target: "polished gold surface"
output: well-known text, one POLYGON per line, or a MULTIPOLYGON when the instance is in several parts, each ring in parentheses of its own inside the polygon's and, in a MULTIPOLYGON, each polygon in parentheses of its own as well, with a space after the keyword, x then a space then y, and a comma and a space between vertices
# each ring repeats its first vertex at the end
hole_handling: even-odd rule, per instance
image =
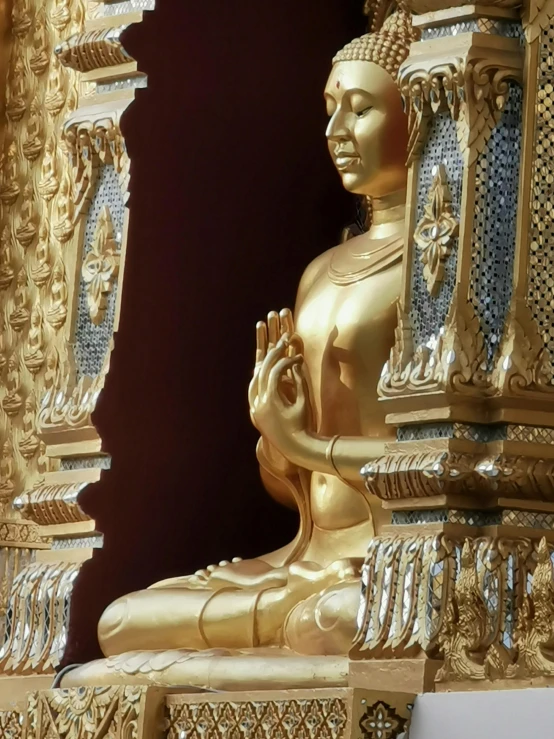
MULTIPOLYGON (((346 655, 355 632, 359 570, 368 542, 387 519, 378 501, 367 494, 358 471, 367 459, 383 453, 385 440, 390 437, 376 391, 379 375, 393 342, 402 265, 406 168, 407 121, 393 74, 408 51, 407 42, 413 35, 409 16, 401 9, 374 35, 352 44, 337 56, 324 92, 329 118, 327 131, 330 153, 347 190, 371 198, 373 218, 368 232, 320 255, 306 270, 299 287, 294 317, 289 310, 269 314, 267 322, 258 323, 256 364, 249 394, 251 419, 262 436, 257 452, 269 491, 279 499, 293 498, 302 514, 298 537, 288 546, 254 560, 224 563, 193 575, 156 584, 150 589, 124 597, 108 608, 99 625, 100 642, 107 657, 133 650, 210 649, 243 649, 281 648, 280 655, 346 655), (372 345, 371 355, 363 348, 372 345)), ((265 653, 256 678, 271 682, 271 653, 265 653)), ((199 676, 215 655, 199 652, 196 660, 199 676)), ((243 660, 234 679, 244 682, 249 660, 243 660)), ((188 682, 194 684, 194 661, 187 671, 188 682)))

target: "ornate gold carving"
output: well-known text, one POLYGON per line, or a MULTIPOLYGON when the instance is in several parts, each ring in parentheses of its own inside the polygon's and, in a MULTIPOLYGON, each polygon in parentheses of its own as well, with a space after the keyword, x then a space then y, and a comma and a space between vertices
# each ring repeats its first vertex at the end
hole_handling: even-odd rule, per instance
POLYGON ((74 69, 80 72, 88 72, 95 69, 127 63, 132 60, 123 47, 119 37, 128 26, 120 26, 116 28, 100 29, 74 35, 56 47, 55 52, 58 58, 63 65, 74 69))
POLYGON ((128 686, 126 687, 102 687, 67 690, 44 691, 29 696, 26 739, 44 739, 44 737, 64 737, 64 739, 102 739, 108 735, 112 739, 139 739, 139 718, 143 707, 146 688, 128 686))
POLYGON ((0 511, 4 512, 15 489, 15 473, 13 455, 13 448, 10 440, 6 440, 3 445, 2 450, 2 455, 0 461, 0 511))
POLYGON ((64 107, 66 100, 66 84, 65 71, 56 58, 53 58, 50 63, 50 67, 44 102, 46 109, 54 116, 58 115, 64 107))
POLYGON ((428 199, 424 209, 424 213, 415 230, 413 239, 421 251, 420 260, 424 266, 423 274, 430 294, 436 297, 444 277, 444 264, 450 252, 453 239, 457 236, 459 224, 452 211, 452 199, 448 185, 445 165, 441 163, 434 168, 432 184, 428 194, 428 199))
POLYGON ((38 229, 38 213, 33 186, 31 182, 28 182, 23 191, 23 202, 21 208, 19 222, 15 232, 15 237, 22 248, 26 249, 33 243, 38 229))
POLYGON ((451 305, 444 325, 439 332, 438 337, 416 349, 410 361, 407 360, 408 350, 412 345, 411 332, 407 318, 403 313, 399 315, 399 327, 396 333, 396 342, 389 361, 385 366, 377 389, 381 397, 392 397, 411 392, 427 392, 452 391, 473 395, 489 395, 492 391, 486 370, 484 338, 478 317, 471 302, 459 296, 456 288, 453 294, 451 305))
POLYGON ((22 739, 23 733, 24 716, 22 712, 16 709, 11 709, 13 710, 0 711, 0 739, 22 739))
POLYGON ((67 305, 68 293, 63 263, 60 259, 54 266, 50 287, 50 303, 46 315, 46 320, 55 330, 59 330, 64 324, 67 316, 67 305))
POLYGON ((393 707, 381 701, 367 708, 359 722, 359 727, 362 733, 362 739, 394 739, 399 735, 403 733, 409 721, 397 714, 393 707))
POLYGON ((30 0, 22 0, 19 2, 14 2, 12 8, 12 32, 14 36, 21 38, 25 36, 30 29, 32 22, 30 7, 30 0))
POLYGON ((45 541, 41 536, 38 526, 34 523, 19 521, 18 522, 5 520, 0 520, 0 546, 8 546, 13 547, 14 543, 22 546, 29 545, 33 548, 37 545, 41 548, 45 541))
POLYGON ((8 86, 6 92, 6 111, 7 115, 11 120, 16 121, 20 120, 26 109, 26 102, 25 97, 27 90, 26 70, 23 59, 16 51, 15 58, 15 62, 12 68, 8 86))
POLYGON ((6 92, 6 115, 13 121, 19 121, 23 116, 27 107, 26 96, 28 88, 25 65, 22 57, 16 55, 16 60, 14 64, 6 92))
MULTIPOLYGON (((41 287, 47 283, 52 271, 52 267, 50 261, 49 232, 49 225, 47 219, 44 217, 39 229, 39 239, 31 265, 30 272, 31 278, 37 287, 41 287)), ((1 278, 1 268, 0 270, 0 280, 1 278)))
POLYGON ((63 523, 73 523, 90 520, 88 516, 83 512, 78 503, 78 494, 89 484, 84 482, 78 483, 63 483, 49 484, 39 481, 31 492, 22 494, 16 500, 20 510, 26 517, 41 525, 53 525, 63 523))
POLYGON ((82 266, 82 276, 86 286, 88 308, 92 322, 98 325, 104 320, 107 304, 107 298, 117 277, 119 266, 119 257, 117 253, 117 244, 114 238, 114 230, 110 212, 108 206, 104 205, 98 217, 95 234, 90 250, 85 257, 82 266))
POLYGON ((35 421, 36 417, 36 402, 34 392, 31 392, 25 402, 25 411, 23 419, 23 434, 18 445, 21 455, 28 460, 35 456, 39 448, 40 441, 36 433, 35 421))
POLYGON ((64 126, 64 139, 73 163, 74 194, 73 199, 79 213, 82 205, 89 200, 99 164, 113 164, 118 175, 121 189, 125 202, 128 196, 129 172, 129 159, 120 128, 121 109, 110 113, 90 116, 76 114, 64 126))
POLYGON ((24 266, 18 271, 16 282, 16 289, 13 302, 13 308, 9 316, 9 322, 14 331, 18 332, 22 330, 29 320, 30 316, 29 305, 28 277, 24 266))
POLYGON ((6 205, 13 205, 17 199, 20 192, 20 188, 18 180, 17 153, 17 147, 13 140, 9 145, 1 163, 2 177, 0 188, 0 200, 6 205))
POLYGON ((395 341, 391 351, 389 360, 383 369, 378 386, 378 392, 383 397, 390 397, 404 392, 412 367, 412 361, 414 356, 413 335, 409 317, 402 309, 399 302, 397 308, 398 323, 395 332, 395 341))
POLYGON ((73 201, 71 195, 71 184, 69 172, 66 172, 61 181, 56 203, 56 208, 57 218, 54 223, 53 230, 55 237, 63 244, 70 240, 73 236, 75 225, 75 219, 73 201))
POLYGON ((41 196, 48 201, 52 199, 57 192, 59 187, 59 181, 57 175, 56 139, 53 133, 46 143, 44 157, 41 168, 41 178, 39 182, 38 189, 41 196))
POLYGON ((547 28, 554 14, 554 3, 550 0, 531 0, 526 7, 526 11, 523 18, 526 37, 527 42, 530 44, 536 40, 543 30, 547 28))
POLYGON ((2 235, 0 239, 0 289, 4 290, 11 285, 14 275, 14 270, 12 264, 12 248, 10 227, 6 225, 2 231, 2 235))
POLYGON ((540 542, 537 551, 537 562, 531 584, 531 592, 523 594, 523 601, 518 618, 516 643, 519 651, 518 668, 519 676, 554 676, 554 662, 551 658, 551 650, 554 643, 554 599, 553 572, 551 554, 544 537, 540 542))
POLYGON ((43 432, 49 430, 75 429, 92 425, 91 416, 104 383, 104 377, 101 375, 94 379, 85 375, 80 379, 72 391, 68 390, 67 379, 60 376, 58 388, 44 398, 42 407, 39 413, 39 427, 43 432))
POLYGON ((35 375, 42 367, 44 360, 44 350, 45 342, 43 326, 43 317, 40 302, 37 302, 32 309, 30 323, 30 328, 24 348, 23 359, 25 365, 31 374, 35 375))
POLYGON ((169 704, 168 739, 180 739, 184 732, 193 736, 201 733, 203 728, 207 726, 214 732, 214 736, 231 736, 241 739, 253 736, 278 736, 284 739, 293 739, 300 736, 310 739, 343 739, 347 721, 347 706, 345 700, 337 698, 313 698, 281 700, 255 700, 242 703, 234 701, 169 704))
POLYGON ((500 393, 508 395, 520 395, 526 392, 554 393, 553 370, 550 355, 525 299, 515 298, 512 302, 506 321, 504 334, 492 379, 494 385, 500 393))
POLYGON ((8 416, 12 416, 17 414, 21 408, 23 403, 23 399, 21 393, 21 380, 19 368, 19 362, 16 355, 12 354, 8 361, 8 372, 6 386, 6 393, 2 401, 2 407, 8 416))
POLYGON ((485 666, 472 658, 472 654, 478 653, 486 634, 487 620, 488 616, 486 606, 478 585, 477 574, 475 563, 475 555, 470 541, 466 539, 461 556, 461 568, 457 577, 452 598, 448 600, 444 627, 439 638, 439 643, 444 653, 444 664, 437 676, 438 681, 449 679, 485 679, 485 666))
POLYGON ((71 18, 71 11, 69 3, 69 0, 55 0, 50 15, 50 20, 55 29, 60 32, 65 29, 71 18))
POLYGON ((35 97, 32 102, 29 111, 29 117, 26 124, 26 134, 22 146, 24 156, 30 161, 36 160, 42 151, 44 144, 44 127, 40 110, 40 101, 35 97))
POLYGON ((467 167, 471 165, 482 151, 500 117, 508 96, 510 80, 522 81, 522 59, 518 59, 517 44, 512 51, 489 58, 469 58, 470 48, 456 50, 466 54, 466 58, 457 57, 445 62, 437 63, 431 55, 428 61, 421 62, 408 58, 400 70, 399 79, 402 94, 409 112, 410 134, 409 161, 419 156, 425 142, 430 117, 439 111, 448 110, 457 124, 459 146, 467 167))
POLYGON ((523 678, 554 675, 553 643, 554 593, 552 555, 545 540, 532 542, 527 539, 509 539, 475 535, 474 539, 458 540, 439 534, 400 534, 376 537, 370 544, 362 572, 363 600, 359 615, 360 628, 354 642, 360 658, 380 658, 424 656, 444 657, 444 664, 436 678, 440 682, 476 681, 523 678))
POLYGON ((78 573, 80 565, 69 563, 34 563, 23 569, 14 580, 10 595, 10 604, 11 620, 7 629, 6 638, 0 648, 0 669, 6 674, 51 671, 61 658, 65 645, 69 611, 69 601, 74 581, 78 573), (45 619, 44 607, 49 608, 49 619, 45 619))
POLYGON ((50 57, 48 47, 46 23, 46 17, 45 8, 41 7, 38 11, 35 17, 35 26, 33 31, 32 44, 32 53, 30 57, 29 64, 30 68, 34 74, 38 76, 43 74, 48 67, 50 57))

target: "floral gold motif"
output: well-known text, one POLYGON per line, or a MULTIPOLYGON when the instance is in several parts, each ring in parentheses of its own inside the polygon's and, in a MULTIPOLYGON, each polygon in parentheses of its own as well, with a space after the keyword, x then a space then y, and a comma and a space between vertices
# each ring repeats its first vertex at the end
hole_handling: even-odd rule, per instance
POLYGON ((87 301, 90 317, 93 323, 99 325, 104 319, 107 306, 107 298, 117 277, 119 266, 119 256, 117 252, 117 244, 115 240, 113 224, 109 208, 105 204, 102 208, 98 218, 94 238, 90 250, 85 256, 82 267, 82 276, 86 285, 87 301))
POLYGON ((447 181, 446 167, 441 163, 435 167, 432 185, 428 194, 428 200, 425 206, 423 215, 414 232, 414 240, 421 251, 420 260, 424 266, 424 276, 429 292, 433 296, 437 295, 444 277, 444 264, 450 253, 452 243, 458 233, 459 223, 452 211, 452 200, 447 181))
POLYGON ((407 723, 407 719, 403 718, 397 714, 394 708, 383 702, 381 701, 367 708, 359 723, 363 739, 393 739, 403 732, 407 723))

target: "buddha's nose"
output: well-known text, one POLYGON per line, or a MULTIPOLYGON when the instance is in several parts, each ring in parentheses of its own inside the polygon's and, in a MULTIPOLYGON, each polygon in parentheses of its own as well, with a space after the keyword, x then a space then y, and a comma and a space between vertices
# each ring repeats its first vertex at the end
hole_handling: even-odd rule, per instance
POLYGON ((98 626, 98 637, 102 650, 107 657, 118 652, 113 649, 114 645, 114 641, 124 626, 127 618, 129 608, 127 598, 121 598, 113 603, 105 610, 100 619, 98 626))

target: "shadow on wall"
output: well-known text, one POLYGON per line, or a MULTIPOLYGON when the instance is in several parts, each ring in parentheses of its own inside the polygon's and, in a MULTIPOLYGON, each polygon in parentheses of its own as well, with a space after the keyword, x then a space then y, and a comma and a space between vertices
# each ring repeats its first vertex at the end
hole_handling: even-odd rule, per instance
POLYGON ((121 320, 108 379, 94 418, 112 460, 112 470, 81 495, 82 504, 105 535, 105 546, 83 568, 74 590, 69 637, 64 664, 87 661, 99 655, 95 626, 104 607, 119 595, 233 556, 251 557, 284 544, 296 533, 297 516, 274 503, 261 487, 255 456, 256 433, 248 421, 247 390, 254 359, 254 325, 269 310, 292 306, 302 270, 314 256, 333 245, 353 211, 353 200, 344 193, 327 154, 324 133, 326 119, 322 95, 333 52, 364 29, 361 0, 280 0, 279 4, 253 0, 196 2, 191 0, 157 0, 157 9, 126 33, 125 44, 149 79, 122 123, 131 159, 131 215, 121 320))

